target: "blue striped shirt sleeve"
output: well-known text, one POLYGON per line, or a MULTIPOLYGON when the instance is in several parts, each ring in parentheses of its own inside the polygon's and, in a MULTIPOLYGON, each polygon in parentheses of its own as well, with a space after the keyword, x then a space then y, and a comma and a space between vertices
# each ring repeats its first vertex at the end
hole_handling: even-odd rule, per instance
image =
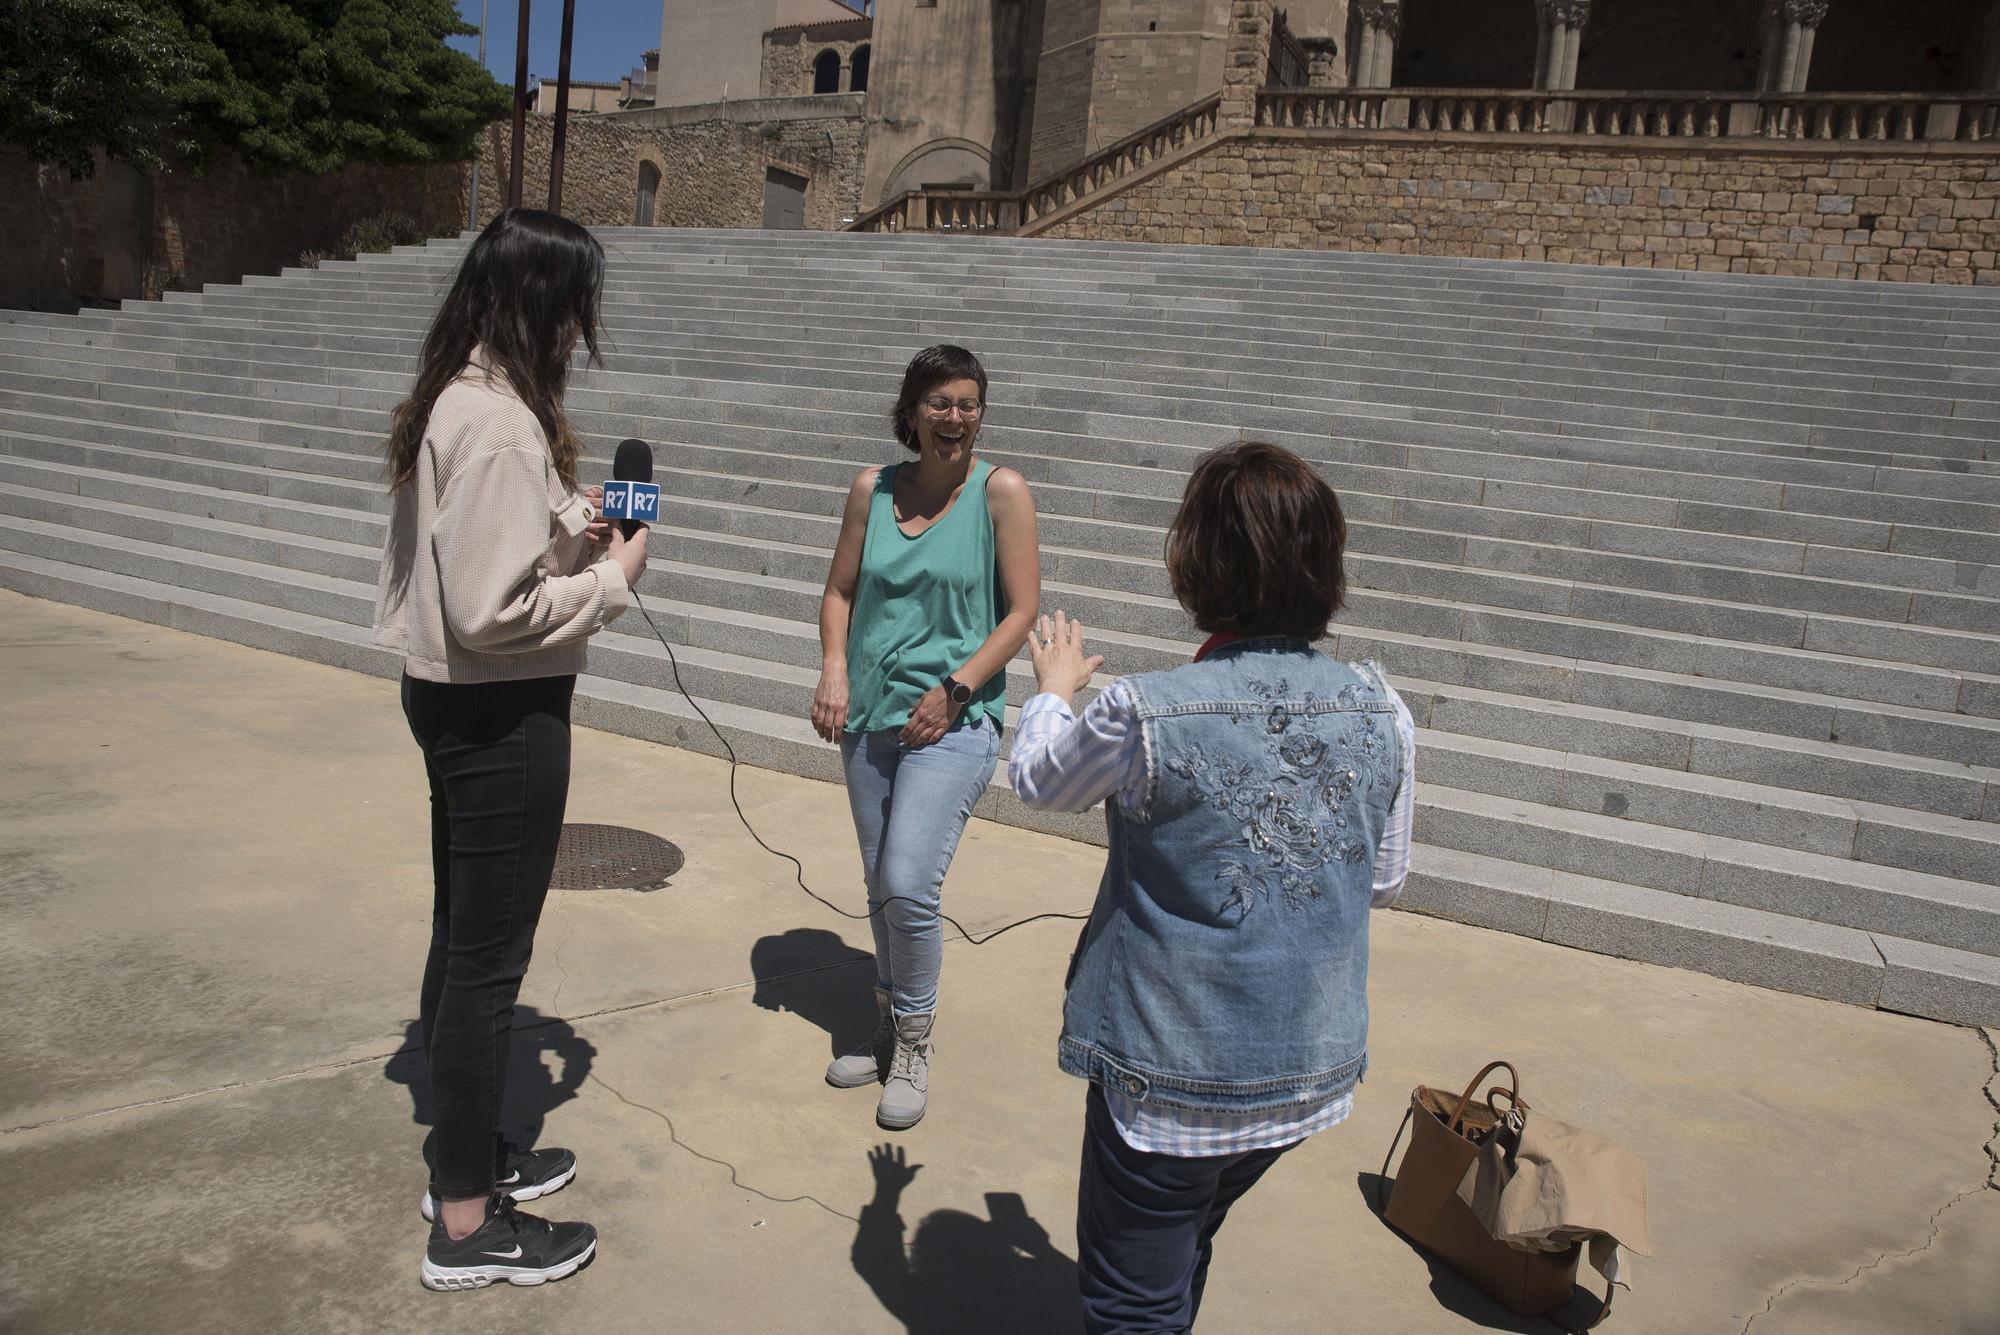
POLYGON ((1392 904, 1403 888, 1410 866, 1414 816, 1414 756, 1416 743, 1414 720, 1406 704, 1393 688, 1388 689, 1402 756, 1397 787, 1376 857, 1371 900, 1372 907, 1385 908, 1392 904))
POLYGON ((1027 701, 1017 722, 1009 766, 1010 783, 1017 797, 1030 808, 1078 813, 1122 790, 1144 774, 1143 732, 1122 679, 1099 694, 1078 718, 1063 698, 1046 692, 1027 701))

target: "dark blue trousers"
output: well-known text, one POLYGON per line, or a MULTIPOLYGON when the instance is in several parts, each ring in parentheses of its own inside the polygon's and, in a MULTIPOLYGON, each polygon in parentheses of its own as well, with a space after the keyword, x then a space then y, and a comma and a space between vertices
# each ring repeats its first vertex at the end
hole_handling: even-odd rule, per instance
POLYGON ((1133 1149, 1120 1135, 1096 1083, 1089 1086, 1077 1209, 1078 1261, 1086 1330, 1092 1335, 1179 1335, 1192 1329, 1201 1300, 1215 1236, 1230 1209, 1290 1147, 1189 1159, 1133 1149))

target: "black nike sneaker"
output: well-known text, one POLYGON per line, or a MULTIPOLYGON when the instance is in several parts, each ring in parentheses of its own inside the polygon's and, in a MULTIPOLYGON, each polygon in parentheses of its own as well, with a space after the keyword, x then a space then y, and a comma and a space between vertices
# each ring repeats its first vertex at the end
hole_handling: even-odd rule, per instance
MULTIPOLYGON (((503 1150, 504 1162, 495 1187, 517 1203, 532 1201, 560 1190, 576 1176, 576 1157, 570 1150, 558 1148, 520 1150, 509 1144, 503 1150)), ((420 1203, 420 1212, 424 1220, 434 1222, 437 1216, 437 1201, 428 1189, 420 1203)))
POLYGON ((439 1292, 478 1289, 500 1281, 530 1287, 566 1277, 593 1259, 597 1237, 595 1227, 581 1222, 553 1222, 519 1211, 507 1196, 496 1192, 487 1205, 487 1217, 480 1227, 463 1239, 451 1241, 441 1221, 433 1224, 420 1278, 425 1287, 439 1292))

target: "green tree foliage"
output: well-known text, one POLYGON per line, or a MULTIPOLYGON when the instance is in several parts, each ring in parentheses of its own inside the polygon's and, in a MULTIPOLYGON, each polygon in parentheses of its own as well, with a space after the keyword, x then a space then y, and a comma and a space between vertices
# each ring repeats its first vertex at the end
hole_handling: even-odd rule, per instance
POLYGON ((0 20, 0 136, 82 175, 95 148, 142 165, 157 166, 166 141, 197 169, 217 150, 235 150, 252 169, 270 174, 333 171, 352 161, 415 163, 465 159, 481 126, 507 113, 509 94, 475 60, 446 46, 444 38, 471 33, 449 0, 6 0, 14 20, 0 20))
POLYGON ((21 145, 36 159, 54 163, 78 178, 92 174, 95 148, 139 166, 161 168, 167 150, 184 147, 173 131, 177 118, 173 90, 195 71, 178 13, 164 0, 7 0, 0 10, 0 141, 21 145))
POLYGON ((475 60, 444 45, 444 38, 475 32, 460 20, 450 0, 180 0, 179 5, 199 71, 176 91, 185 122, 202 148, 232 147, 254 168, 270 172, 334 170, 352 160, 411 163, 469 158, 479 128, 507 113, 509 95, 475 60))

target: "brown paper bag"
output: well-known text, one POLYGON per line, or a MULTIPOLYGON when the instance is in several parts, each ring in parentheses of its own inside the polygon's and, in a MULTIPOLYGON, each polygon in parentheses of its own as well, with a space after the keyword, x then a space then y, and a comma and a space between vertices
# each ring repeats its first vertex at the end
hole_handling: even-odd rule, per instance
MULTIPOLYGON (((1520 1316, 1543 1316, 1571 1298, 1582 1247, 1554 1253, 1525 1252, 1493 1239, 1458 1194, 1458 1185, 1498 1120, 1491 1094, 1479 1104, 1472 1101, 1480 1082, 1494 1070, 1504 1068, 1512 1083, 1500 1088, 1518 1105, 1518 1075, 1510 1063, 1495 1061, 1483 1068, 1458 1096, 1420 1085, 1413 1092, 1405 1124, 1412 1126, 1411 1140, 1395 1178, 1384 1216, 1392 1226, 1463 1273, 1496 1302, 1520 1316)), ((1384 1183, 1402 1132, 1401 1126, 1382 1167, 1384 1183)))

